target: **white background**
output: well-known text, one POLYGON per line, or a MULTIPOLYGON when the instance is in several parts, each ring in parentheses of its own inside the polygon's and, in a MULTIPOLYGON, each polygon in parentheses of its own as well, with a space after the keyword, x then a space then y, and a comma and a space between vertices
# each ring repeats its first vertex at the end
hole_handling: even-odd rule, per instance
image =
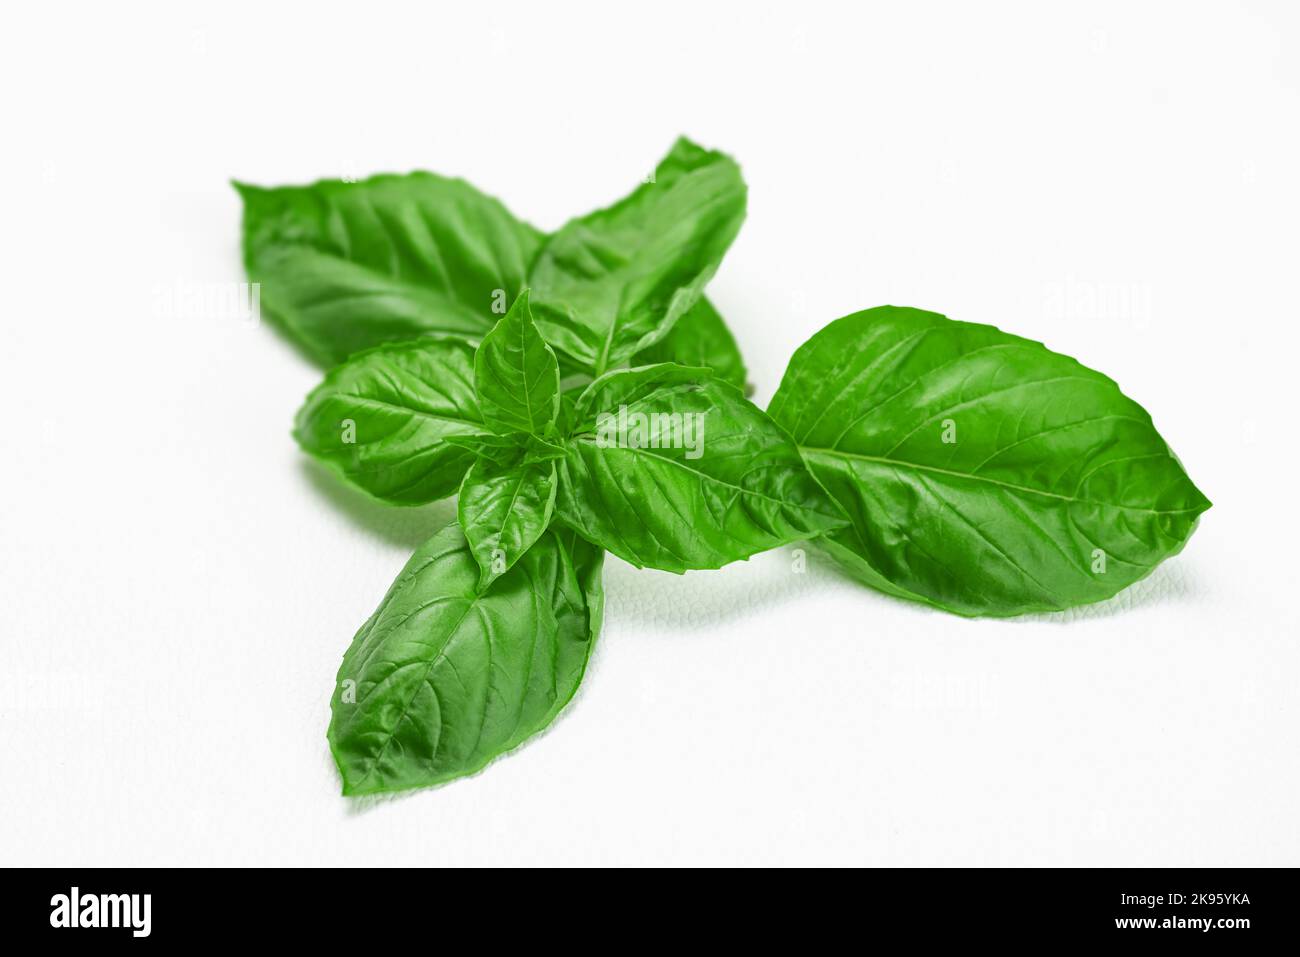
POLYGON ((0 864, 654 864, 1275 865, 1300 863, 1296 529, 1300 17, 1293 3, 712 4, 272 4, 27 6, 9 11, 0 46, 4 90, 3 314, 0 318, 0 864), (972 622, 881 597, 818 564, 796 576, 789 549, 684 578, 608 563, 606 625, 583 689, 550 732, 471 779, 391 800, 346 801, 324 742, 332 683, 343 650, 413 549, 451 515, 448 505, 397 511, 366 502, 307 463, 288 435, 293 412, 320 375, 268 327, 174 315, 159 291, 240 280, 239 207, 230 176, 268 185, 415 167, 467 177, 546 230, 628 192, 681 132, 739 158, 750 187, 749 219, 709 291, 743 346, 759 404, 767 404, 793 349, 831 319, 879 303, 911 304, 1030 336, 1112 375, 1146 408, 1214 506, 1183 554, 1108 605, 1056 617, 972 622))

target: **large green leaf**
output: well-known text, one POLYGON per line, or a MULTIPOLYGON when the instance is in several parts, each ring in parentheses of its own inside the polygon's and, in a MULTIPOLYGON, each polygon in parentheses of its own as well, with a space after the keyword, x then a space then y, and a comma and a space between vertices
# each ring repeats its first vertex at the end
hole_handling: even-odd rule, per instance
POLYGON ((733 335, 718 312, 707 298, 701 297, 692 308, 680 317, 664 337, 636 354, 631 363, 637 366, 667 362, 710 369, 715 377, 742 389, 746 386, 747 370, 733 335))
POLYGON ((852 526, 827 537, 832 552, 867 584, 965 615, 1005 615, 1061 609, 1109 598, 1182 548, 1209 502, 1192 483, 1142 407, 1122 394, 1114 381, 1030 340, 911 308, 883 307, 853 314, 830 324, 797 350, 768 411, 793 436, 815 475, 852 519, 852 526))
POLYGON ((297 416, 294 434, 303 449, 334 468, 343 478, 381 500, 400 505, 419 505, 445 497, 456 490, 475 455, 468 448, 445 441, 452 436, 475 437, 486 433, 473 388, 474 345, 462 339, 448 336, 428 336, 365 351, 333 369, 309 396, 297 416))
POLYGON ((525 291, 483 340, 475 356, 475 383, 480 408, 485 422, 500 433, 521 432, 541 437, 547 435, 554 424, 559 410, 560 380, 557 359, 534 325, 529 305, 529 293, 525 291))
POLYGON ((408 175, 380 175, 355 183, 327 179, 308 186, 263 188, 235 182, 244 202, 243 247, 249 278, 261 284, 261 304, 296 343, 323 364, 333 364, 360 350, 432 331, 484 335, 524 284, 525 275, 540 245, 543 234, 517 219, 501 203, 462 181, 417 171, 408 175))
POLYGON ((530 548, 550 524, 556 493, 556 468, 553 460, 504 466, 480 457, 466 474, 458 499, 459 522, 482 572, 479 587, 484 588, 506 571, 530 548))
POLYGON ((746 188, 737 165, 728 157, 681 139, 656 169, 654 177, 617 204, 569 222, 546 242, 528 277, 538 324, 545 339, 597 375, 620 364, 667 334, 675 322, 694 305, 740 227, 745 214, 746 188))
POLYGON ((479 569, 459 527, 453 523, 415 552, 375 613, 355 636, 338 674, 328 738, 348 796, 430 786, 474 772, 546 727, 573 695, 581 679, 599 629, 603 602, 600 552, 570 533, 546 532, 513 568, 482 593, 478 592, 479 569))
POLYGON ((578 400, 568 454, 561 460, 556 515, 586 538, 633 564, 678 572, 715 567, 845 524, 842 516, 808 472, 790 438, 735 388, 711 377, 707 371, 665 364, 609 373, 592 383, 578 400))

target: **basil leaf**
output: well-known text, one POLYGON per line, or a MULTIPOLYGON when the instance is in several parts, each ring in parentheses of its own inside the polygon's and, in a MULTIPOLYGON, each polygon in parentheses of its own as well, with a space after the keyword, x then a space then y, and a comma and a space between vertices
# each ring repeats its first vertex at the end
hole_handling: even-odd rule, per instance
POLYGON ((504 573, 527 551, 550 524, 556 493, 556 470, 554 460, 503 467, 480 457, 471 467, 462 484, 458 499, 459 522, 482 573, 479 582, 480 591, 504 573))
POLYGON ((735 388, 712 378, 707 371, 665 364, 609 373, 586 388, 576 407, 577 430, 568 440, 568 453, 561 463, 556 515, 587 539, 635 565, 675 571, 712 568, 845 524, 842 516, 808 472, 790 438, 735 388))
POLYGON ((524 291, 506 314, 484 338, 475 356, 475 382, 479 404, 485 422, 500 433, 520 432, 538 436, 544 435, 555 422, 559 411, 560 380, 557 359, 534 325, 529 305, 529 293, 524 291))
POLYGON ((430 332, 448 332, 482 336, 494 323, 493 308, 502 309, 523 288, 526 272, 542 241, 542 233, 515 218, 502 204, 463 181, 417 171, 408 175, 380 175, 355 183, 327 179, 308 186, 269 188, 234 183, 244 202, 243 245, 249 279, 261 283, 261 304, 293 340, 319 362, 332 365, 365 348, 430 332))
POLYGON ((867 584, 964 615, 1004 615, 1057 610, 1109 598, 1182 548, 1209 502, 1193 484, 1140 405, 1123 395, 1114 381, 1030 340, 915 309, 884 307, 849 315, 830 324, 796 351, 769 412, 796 439, 812 471, 853 520, 850 528, 829 535, 831 551, 867 584))
POLYGON ((663 338, 637 353, 633 360, 634 366, 670 362, 682 365, 707 368, 713 372, 714 377, 744 390, 746 386, 747 370, 734 338, 721 316, 707 298, 701 297, 690 310, 680 317, 663 338))
POLYGON ((654 177, 617 204, 569 222, 547 241, 528 276, 538 325, 546 340, 598 376, 658 340, 694 305, 739 229, 745 215, 746 189, 738 166, 728 157, 680 139, 656 169, 654 177))
POLYGON ((334 469, 347 481, 381 500, 397 505, 417 505, 443 498, 455 492, 473 459, 473 452, 445 441, 452 436, 477 436, 486 432, 472 386, 474 347, 464 339, 442 336, 429 336, 401 343, 388 344, 361 353, 330 371, 320 386, 310 394, 297 416, 294 434, 302 448, 334 469))
POLYGON ((472 773, 546 727, 572 697, 582 677, 600 625, 603 602, 600 580, 602 553, 569 534, 545 533, 514 567, 482 594, 476 592, 480 572, 460 528, 453 523, 416 551, 376 611, 354 638, 339 671, 328 738, 348 796, 430 786, 472 773))

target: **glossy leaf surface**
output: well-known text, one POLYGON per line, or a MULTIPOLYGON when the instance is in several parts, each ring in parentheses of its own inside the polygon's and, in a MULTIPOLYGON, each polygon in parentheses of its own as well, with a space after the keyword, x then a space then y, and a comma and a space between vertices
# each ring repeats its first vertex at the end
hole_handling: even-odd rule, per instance
POLYGON ((690 569, 713 568, 844 524, 840 513, 809 473, 789 437, 735 388, 711 377, 707 371, 667 364, 609 373, 591 384, 576 403, 576 431, 568 440, 569 452, 561 462, 556 514, 583 536, 633 564, 680 572, 690 569))
POLYGON ((490 329, 504 307, 519 293, 543 234, 516 218, 498 201, 462 181, 417 171, 408 175, 378 175, 360 182, 325 180, 306 186, 267 188, 235 183, 244 201, 243 242, 245 263, 250 279, 261 284, 261 305, 296 343, 327 366, 376 345, 434 331, 482 336, 490 329))
POLYGON ((621 364, 668 333, 677 320, 694 306, 740 227, 745 214, 746 190, 738 165, 728 157, 681 139, 656 169, 654 177, 617 204, 569 222, 546 242, 530 273, 534 312, 545 339, 596 375, 621 364))
POLYGON ((339 671, 328 738, 348 796, 431 786, 474 772, 547 726, 573 695, 583 675, 599 627, 603 603, 600 552, 570 533, 546 532, 515 566, 482 594, 477 591, 479 568, 459 527, 453 523, 417 550, 370 620, 357 633, 339 671))
POLYGON ((448 496, 458 488, 475 455, 467 449, 444 441, 451 436, 475 437, 486 432, 473 390, 473 345, 459 338, 433 336, 369 349, 334 368, 307 399, 297 416, 294 435, 303 449, 330 466, 347 481, 383 501, 401 505, 423 504, 448 496))
POLYGON ((1108 598, 1144 576, 1184 545, 1209 502, 1192 483, 1142 407, 1124 395, 1111 379, 1033 341, 915 309, 880 307, 844 317, 826 327, 797 351, 770 406, 771 416, 793 436, 815 475, 852 519, 852 526, 828 536, 831 549, 863 582, 964 615, 1003 615, 1056 610, 1108 598))
POLYGON ((554 461, 502 466, 480 457, 471 467, 466 475, 458 497, 459 522, 482 571, 479 588, 485 587, 514 565, 548 527, 552 516, 556 492, 556 469, 554 461))
POLYGON ((556 420, 559 408, 560 380, 557 359, 534 325, 529 304, 529 293, 525 291, 483 340, 475 356, 475 382, 479 405, 484 421, 499 433, 521 432, 541 437, 546 435, 556 420))

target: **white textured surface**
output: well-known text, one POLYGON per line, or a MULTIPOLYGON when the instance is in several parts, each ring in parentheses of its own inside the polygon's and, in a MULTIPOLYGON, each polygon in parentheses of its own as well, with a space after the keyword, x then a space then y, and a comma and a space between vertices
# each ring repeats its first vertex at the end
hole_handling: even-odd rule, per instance
POLYGON ((0 329, 0 860, 2 864, 517 863, 1300 864, 1297 773, 1296 401, 1300 28, 1292 3, 900 6, 668 5, 499 8, 239 6, 19 11, 0 42, 6 100, 5 313, 0 329), (609 564, 607 625, 583 690, 551 732, 474 778, 431 792, 358 804, 342 800, 324 739, 331 682, 345 646, 417 543, 451 513, 446 504, 406 513, 370 505, 303 462, 287 434, 294 409, 319 375, 265 328, 169 317, 154 305, 156 287, 238 279, 238 204, 227 177, 272 183, 419 166, 468 177, 544 228, 627 191, 681 131, 738 156, 751 186, 750 218, 710 291, 739 336, 764 403, 794 348, 831 318, 881 302, 922 306, 1030 336, 1112 374, 1151 414, 1215 506, 1184 554, 1111 604, 1055 619, 968 622, 873 595, 816 562, 794 575, 789 550, 685 578, 609 564))

